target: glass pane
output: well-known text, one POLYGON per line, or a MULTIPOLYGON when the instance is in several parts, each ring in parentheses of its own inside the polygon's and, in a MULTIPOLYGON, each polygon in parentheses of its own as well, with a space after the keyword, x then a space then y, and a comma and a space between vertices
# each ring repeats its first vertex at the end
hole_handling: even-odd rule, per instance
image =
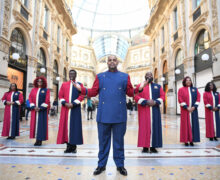
POLYGON ((208 49, 210 46, 210 40, 209 36, 208 31, 207 32, 204 28, 203 30, 201 30, 196 40, 195 46, 194 49, 195 55, 200 53, 206 49, 208 49))
POLYGON ((176 55, 175 63, 177 63, 175 65, 176 67, 182 64, 183 64, 183 54, 181 49, 179 49, 176 55))

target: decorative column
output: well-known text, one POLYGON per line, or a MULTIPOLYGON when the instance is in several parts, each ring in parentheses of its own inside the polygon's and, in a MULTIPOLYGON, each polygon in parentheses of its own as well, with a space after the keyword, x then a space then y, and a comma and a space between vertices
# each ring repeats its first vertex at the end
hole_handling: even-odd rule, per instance
MULTIPOLYGON (((0 64, 1 62, 0 70, 0 98, 2 98, 3 94, 8 90, 10 83, 7 77, 8 64, 9 56, 9 52, 10 42, 8 38, 9 36, 9 25, 10 19, 11 13, 10 15, 11 7, 11 0, 1 0, 0 5, 0 64)), ((3 119, 4 107, 2 103, 0 103, 0 118, 1 116, 0 121, 3 119)))

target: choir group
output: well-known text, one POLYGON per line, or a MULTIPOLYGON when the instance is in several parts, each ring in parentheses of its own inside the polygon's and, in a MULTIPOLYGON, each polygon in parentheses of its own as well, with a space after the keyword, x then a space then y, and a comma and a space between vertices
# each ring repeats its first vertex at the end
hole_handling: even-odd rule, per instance
MULTIPOLYGON (((76 153, 77 145, 83 144, 81 109, 80 102, 86 97, 93 97, 99 94, 99 100, 97 116, 97 123, 99 143, 99 160, 97 169, 93 172, 95 176, 105 170, 111 143, 111 131, 113 134, 113 158, 118 170, 121 174, 126 176, 127 172, 124 166, 124 137, 126 130, 127 113, 126 108, 126 95, 134 98, 138 105, 138 120, 139 124, 138 139, 138 146, 143 148, 142 153, 157 153, 157 148, 162 147, 162 128, 160 106, 165 99, 165 95, 163 89, 159 84, 153 83, 153 77, 151 72, 145 73, 145 81, 133 89, 128 75, 117 70, 118 61, 116 57, 112 55, 108 57, 108 64, 109 71, 98 74, 91 89, 87 89, 80 83, 76 82, 77 71, 70 69, 69 76, 70 80, 62 84, 59 93, 59 99, 62 105, 61 109, 58 134, 57 137, 57 144, 68 144, 64 153, 76 153)), ((186 146, 194 146, 194 142, 200 142, 200 132, 198 112, 198 108, 200 101, 200 94, 197 88, 193 86, 191 78, 187 76, 182 82, 183 86, 178 91, 178 101, 181 108, 180 133, 180 141, 186 146)), ((41 76, 34 80, 34 87, 31 91, 29 97, 31 111, 30 132, 30 138, 36 138, 35 146, 41 146, 43 141, 48 140, 48 114, 50 107, 50 91, 47 87, 47 82, 45 78, 41 76)), ((10 84, 10 90, 3 95, 2 100, 5 106, 2 136, 7 136, 7 139, 14 139, 19 133, 20 106, 23 102, 23 95, 19 92, 15 83, 10 84)), ((220 104, 220 97, 215 85, 213 82, 207 82, 203 96, 205 108, 206 137, 213 141, 220 137, 220 118, 219 114, 220 104)))

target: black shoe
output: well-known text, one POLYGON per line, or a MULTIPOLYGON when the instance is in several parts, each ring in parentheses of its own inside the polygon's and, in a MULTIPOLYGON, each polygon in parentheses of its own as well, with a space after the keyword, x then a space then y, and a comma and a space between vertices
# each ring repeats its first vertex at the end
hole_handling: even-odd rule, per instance
POLYGON ((218 141, 217 137, 214 137, 214 140, 217 141, 218 141))
POLYGON ((117 167, 117 169, 121 175, 127 176, 127 170, 123 167, 117 167))
POLYGON ((185 146, 189 146, 189 144, 187 143, 185 143, 185 146))
POLYGON ((6 139, 12 139, 12 137, 10 136, 6 139))
POLYGON ((150 152, 153 153, 158 153, 158 152, 155 147, 150 147, 150 152))
POLYGON ((209 138, 211 142, 212 140, 213 142, 213 138, 209 138))
POLYGON ((11 136, 11 139, 15 139, 15 136, 11 136))
POLYGON ((106 170, 106 168, 104 167, 97 167, 95 171, 94 170, 93 175, 98 175, 102 173, 102 172, 106 170))
POLYGON ((192 142, 189 143, 191 144, 189 145, 194 146, 194 143, 192 142))
POLYGON ((76 145, 72 145, 68 143, 67 142, 67 147, 65 151, 63 152, 66 153, 76 153, 77 152, 76 149, 76 145))
POLYGON ((149 148, 143 147, 142 153, 149 153, 149 148))
POLYGON ((38 140, 37 139, 34 145, 35 146, 41 146, 42 145, 42 141, 38 140))

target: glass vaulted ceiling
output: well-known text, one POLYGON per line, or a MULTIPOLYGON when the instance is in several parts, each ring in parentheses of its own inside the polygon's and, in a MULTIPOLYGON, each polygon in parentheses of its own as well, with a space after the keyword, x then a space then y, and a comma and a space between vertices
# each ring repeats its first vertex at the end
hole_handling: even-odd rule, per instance
POLYGON ((93 46, 98 60, 103 57, 109 54, 114 54, 121 58, 120 59, 124 60, 129 46, 130 39, 134 36, 143 31, 145 25, 147 24, 149 17, 148 0, 74 0, 74 5, 72 8, 72 13, 78 32, 75 36, 73 40, 77 43, 91 45, 93 46))

